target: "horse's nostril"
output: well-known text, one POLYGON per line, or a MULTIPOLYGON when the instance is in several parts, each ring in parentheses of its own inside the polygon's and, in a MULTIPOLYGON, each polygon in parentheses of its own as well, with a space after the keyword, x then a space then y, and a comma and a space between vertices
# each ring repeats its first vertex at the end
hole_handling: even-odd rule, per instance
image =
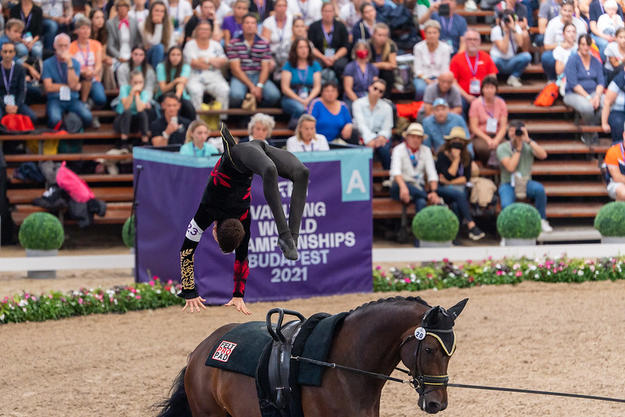
POLYGON ((431 401, 427 403, 426 410, 429 413, 436 413, 441 410, 441 406, 439 402, 435 401, 431 401))

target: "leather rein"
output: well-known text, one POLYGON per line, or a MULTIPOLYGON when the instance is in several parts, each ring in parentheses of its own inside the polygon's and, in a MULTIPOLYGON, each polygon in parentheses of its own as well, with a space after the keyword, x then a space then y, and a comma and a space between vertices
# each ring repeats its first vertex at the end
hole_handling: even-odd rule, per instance
POLYGON ((367 371, 334 363, 326 362, 299 356, 291 356, 291 359, 300 362, 304 362, 324 367, 338 369, 383 380, 402 383, 411 385, 418 393, 421 401, 425 392, 426 386, 443 387, 447 387, 449 378, 448 375, 426 375, 422 373, 421 368, 420 359, 424 355, 421 355, 422 343, 425 337, 418 339, 414 334, 410 334, 400 343, 400 351, 406 343, 414 339, 418 342, 415 352, 415 367, 414 371, 407 370, 397 367, 395 369, 412 377, 410 380, 406 380, 393 377, 384 374, 367 371))

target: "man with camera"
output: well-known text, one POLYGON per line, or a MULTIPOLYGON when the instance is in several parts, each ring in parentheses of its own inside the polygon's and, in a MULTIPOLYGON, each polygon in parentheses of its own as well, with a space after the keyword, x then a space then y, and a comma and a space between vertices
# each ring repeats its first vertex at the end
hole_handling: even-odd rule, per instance
POLYGON ((510 121, 508 132, 509 141, 501 143, 497 148, 497 157, 501 164, 501 182, 499 188, 499 194, 502 209, 518 200, 524 200, 528 198, 532 200, 541 217, 542 232, 549 232, 553 230, 546 218, 546 206, 547 200, 545 191, 542 184, 531 179, 531 173, 534 157, 543 160, 547 158, 547 153, 543 148, 530 138, 523 121, 510 121))
POLYGON ((524 38, 524 33, 517 21, 515 14, 512 10, 506 9, 502 14, 498 25, 494 26, 491 30, 490 38, 493 43, 490 52, 491 57, 498 69, 502 74, 510 74, 506 84, 515 87, 521 87, 522 85, 520 78, 525 69, 531 61, 532 57, 529 52, 524 52, 520 50, 525 41, 524 38))

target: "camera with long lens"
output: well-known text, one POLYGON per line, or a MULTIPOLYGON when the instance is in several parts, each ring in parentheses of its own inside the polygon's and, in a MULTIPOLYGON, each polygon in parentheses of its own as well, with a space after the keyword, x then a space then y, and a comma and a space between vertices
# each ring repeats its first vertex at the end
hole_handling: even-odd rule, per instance
POLYGON ((516 127, 515 131, 515 135, 517 136, 521 136, 523 135, 523 131, 521 126, 517 126, 519 127, 516 127))

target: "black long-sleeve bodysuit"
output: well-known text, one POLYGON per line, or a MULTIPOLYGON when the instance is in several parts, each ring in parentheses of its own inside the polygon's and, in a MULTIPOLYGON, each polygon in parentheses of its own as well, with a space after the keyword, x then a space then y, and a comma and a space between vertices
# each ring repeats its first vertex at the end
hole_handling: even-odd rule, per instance
POLYGON ((198 297, 194 276, 194 252, 203 234, 214 220, 218 222, 230 218, 236 218, 242 222, 245 232, 245 236, 235 253, 233 297, 243 297, 249 271, 247 258, 250 233, 251 216, 249 211, 251 199, 251 185, 253 174, 259 174, 263 179, 264 195, 274 217, 280 238, 284 239, 292 236, 296 243, 299 232, 303 210, 305 205, 308 182, 308 169, 290 152, 276 148, 262 141, 252 141, 235 145, 231 149, 231 159, 223 155, 213 169, 198 209, 188 226, 180 254, 182 291, 180 295, 187 299, 198 297), (288 226, 282 206, 280 193, 278 189, 278 175, 293 182, 288 226))

